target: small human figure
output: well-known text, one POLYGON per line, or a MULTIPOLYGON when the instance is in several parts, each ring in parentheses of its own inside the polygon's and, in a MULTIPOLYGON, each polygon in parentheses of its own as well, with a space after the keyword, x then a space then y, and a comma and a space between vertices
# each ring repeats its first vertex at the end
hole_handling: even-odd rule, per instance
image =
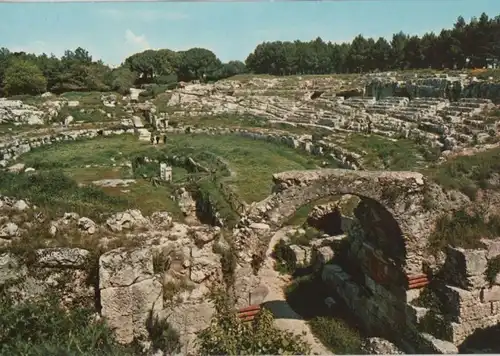
POLYGON ((156 144, 159 144, 160 138, 159 136, 156 136, 156 144))
POLYGON ((163 135, 163 144, 166 144, 167 140, 167 136, 165 135, 163 135))
POLYGON ((150 141, 153 146, 154 144, 154 136, 151 135, 150 141))

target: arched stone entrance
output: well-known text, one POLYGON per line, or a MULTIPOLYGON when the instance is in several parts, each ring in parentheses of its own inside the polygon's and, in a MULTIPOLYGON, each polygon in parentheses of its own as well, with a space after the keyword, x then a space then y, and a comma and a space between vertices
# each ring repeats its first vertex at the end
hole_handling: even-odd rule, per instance
MULTIPOLYGON (((355 195, 361 198, 361 219, 368 239, 408 275, 422 273, 422 262, 427 238, 431 232, 431 225, 435 218, 435 214, 425 207, 427 183, 422 174, 413 172, 357 171, 338 169, 323 169, 310 171, 291 171, 273 175, 274 194, 263 201, 252 206, 247 215, 251 221, 266 223, 272 228, 268 233, 275 231, 302 206, 324 198, 346 194, 355 195)), ((266 244, 263 238, 262 244, 266 244)))
MULTIPOLYGON (((422 274, 427 241, 440 212, 433 209, 430 192, 435 193, 433 185, 428 183, 422 174, 413 172, 359 171, 336 169, 324 169, 312 171, 295 171, 279 173, 272 177, 275 184, 272 196, 250 207, 242 224, 258 235, 259 240, 249 235, 236 240, 239 247, 247 254, 267 249, 270 237, 302 206, 330 197, 348 194, 358 196, 361 201, 355 210, 355 215, 362 229, 361 238, 348 236, 349 252, 354 258, 351 264, 361 268, 358 275, 353 274, 340 263, 325 265, 322 270, 323 281, 366 325, 368 329, 381 331, 386 337, 398 335, 405 339, 411 339, 419 335, 412 323, 413 317, 407 305, 411 278, 422 274)), ((243 267, 237 274, 243 280, 250 274, 243 267)), ((244 290, 245 285, 239 284, 235 290, 244 290)))

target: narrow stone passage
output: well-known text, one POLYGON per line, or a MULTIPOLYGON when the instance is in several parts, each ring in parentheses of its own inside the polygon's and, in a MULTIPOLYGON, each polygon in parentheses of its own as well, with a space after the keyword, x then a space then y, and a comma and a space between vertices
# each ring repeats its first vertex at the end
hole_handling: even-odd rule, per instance
POLYGON ((286 301, 284 289, 290 281, 290 277, 281 275, 274 268, 274 262, 272 256, 272 252, 275 245, 280 239, 284 238, 290 228, 286 227, 278 231, 273 237, 266 253, 266 259, 259 273, 261 280, 261 284, 266 286, 270 290, 264 301, 275 316, 275 320, 276 326, 282 329, 298 335, 303 335, 304 339, 311 345, 311 350, 312 354, 323 355, 330 355, 332 354, 312 333, 309 326, 305 320, 290 307, 286 301))

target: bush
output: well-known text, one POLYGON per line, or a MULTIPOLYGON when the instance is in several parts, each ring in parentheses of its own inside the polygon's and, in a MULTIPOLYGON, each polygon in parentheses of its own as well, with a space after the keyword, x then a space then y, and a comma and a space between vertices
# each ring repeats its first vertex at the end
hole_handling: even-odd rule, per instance
POLYGON ((198 333, 197 338, 200 355, 237 355, 241 354, 254 355, 275 355, 279 354, 298 355, 309 353, 310 349, 309 345, 300 336, 284 331, 279 330, 274 327, 274 320, 270 311, 264 310, 251 322, 243 323, 238 317, 232 307, 228 296, 219 289, 213 292, 211 297, 215 306, 215 313, 212 319, 209 327, 198 333))
POLYGON ((154 317, 151 312, 147 322, 147 327, 148 333, 152 343, 152 348, 155 350, 162 350, 165 355, 169 355, 174 354, 180 352, 181 348, 180 337, 179 333, 170 325, 166 319, 158 319, 158 317, 154 317))
POLYGON ((91 310, 80 308, 74 308, 67 311, 60 307, 58 297, 50 296, 36 302, 24 302, 16 304, 3 293, 0 297, 0 311, 2 318, 0 325, 0 355, 7 355, 11 356, 20 355, 26 356, 63 355, 91 356, 98 355, 138 355, 134 347, 121 346, 116 343, 108 326, 102 321, 95 321, 91 310))
POLYGON ((40 94, 46 91, 47 81, 42 72, 34 63, 24 60, 16 60, 5 70, 4 85, 4 90, 7 95, 28 94, 35 95, 40 94))
POLYGON ((275 269, 280 272, 286 274, 293 274, 297 267, 296 258, 294 252, 290 248, 288 243, 281 239, 274 247, 273 252, 273 256, 276 260, 275 269))
POLYGON ((435 252, 442 251, 446 246, 450 245, 455 247, 470 248, 484 247, 480 239, 483 238, 496 237, 500 235, 500 217, 496 216, 492 216, 487 219, 482 212, 478 211, 470 212, 463 210, 459 210, 450 215, 445 215, 438 220, 434 232, 429 238, 428 244, 429 250, 435 252))
POLYGON ((309 321, 309 324, 315 336, 327 347, 335 354, 363 354, 362 347, 362 340, 359 334, 355 331, 347 326, 343 321, 329 317, 317 317, 309 321))

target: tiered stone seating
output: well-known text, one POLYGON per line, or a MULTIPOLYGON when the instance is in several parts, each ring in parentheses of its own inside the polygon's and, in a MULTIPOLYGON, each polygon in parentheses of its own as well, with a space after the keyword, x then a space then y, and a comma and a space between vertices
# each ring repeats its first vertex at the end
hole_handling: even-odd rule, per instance
POLYGON ((355 108, 366 108, 375 104, 376 100, 372 97, 351 97, 345 100, 344 100, 343 104, 355 108))
POLYGON ((444 116, 449 116, 470 117, 479 114, 492 105, 491 100, 487 99, 467 98, 463 98, 456 102, 452 102, 449 106, 438 111, 439 115, 444 116))
POLYGON ((396 109, 403 107, 407 105, 409 101, 409 99, 405 97, 388 97, 378 101, 373 105, 366 108, 366 112, 377 113, 388 113, 396 109))
POLYGON ((422 117, 436 116, 437 111, 449 105, 449 103, 446 99, 434 98, 415 98, 409 102, 408 106, 404 107, 399 110, 392 113, 392 116, 405 120, 416 122, 420 121, 422 117))

